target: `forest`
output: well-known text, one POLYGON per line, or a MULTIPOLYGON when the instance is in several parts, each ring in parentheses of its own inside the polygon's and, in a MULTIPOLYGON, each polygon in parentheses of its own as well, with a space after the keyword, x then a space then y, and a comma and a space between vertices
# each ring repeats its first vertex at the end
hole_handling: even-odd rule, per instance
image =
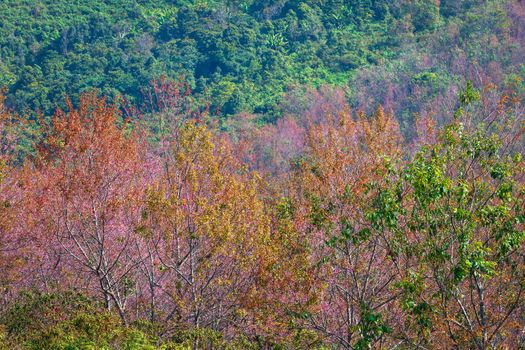
POLYGON ((0 350, 162 349, 167 350, 286 350, 451 349, 482 350, 525 349, 525 2, 521 0, 195 0, 74 0, 0 0, 0 350))

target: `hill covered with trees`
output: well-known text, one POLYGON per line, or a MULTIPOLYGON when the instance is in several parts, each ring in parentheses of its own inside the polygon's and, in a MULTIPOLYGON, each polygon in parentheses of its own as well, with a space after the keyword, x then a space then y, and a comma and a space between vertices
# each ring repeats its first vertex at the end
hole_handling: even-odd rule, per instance
POLYGON ((0 4, 0 109, 0 349, 254 349, 399 349, 525 349, 525 2, 518 0, 424 0, 130 1, 3 0, 0 4))
POLYGON ((390 103, 401 98, 406 119, 417 109, 413 106, 405 106, 410 96, 396 95, 420 93, 427 95, 445 93, 450 86, 464 85, 465 79, 476 80, 474 69, 488 74, 499 83, 523 78, 523 21, 522 6, 519 2, 487 0, 437 1, 416 0, 302 1, 290 0, 268 1, 87 1, 5 0, 0 5, 0 85, 9 86, 8 103, 20 111, 38 109, 50 115, 58 105, 64 108, 64 96, 69 95, 77 102, 80 92, 96 87, 105 95, 114 96, 121 94, 137 103, 141 102, 141 90, 153 79, 163 75, 177 80, 182 74, 196 93, 205 95, 208 101, 227 116, 241 112, 254 112, 272 120, 283 113, 284 93, 302 86, 318 87, 326 85, 345 87, 354 107, 369 105, 361 95, 372 95, 377 103, 390 103), (380 87, 367 83, 385 81, 380 87))

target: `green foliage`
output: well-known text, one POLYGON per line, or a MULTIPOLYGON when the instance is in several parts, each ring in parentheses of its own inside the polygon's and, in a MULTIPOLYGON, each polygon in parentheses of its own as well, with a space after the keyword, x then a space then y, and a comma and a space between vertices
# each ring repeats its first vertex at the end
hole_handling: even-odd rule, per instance
POLYGON ((465 90, 460 93, 460 102, 464 105, 468 105, 479 100, 480 96, 480 94, 478 90, 474 88, 471 81, 467 81, 467 84, 465 90))
MULTIPOLYGON (((262 1, 159 1, 151 2, 131 0, 121 1, 91 1, 84 3, 73 3, 64 0, 54 1, 7 0, 0 3, 0 85, 9 86, 9 100, 18 110, 37 109, 50 114, 56 106, 62 106, 65 94, 70 94, 75 102, 81 92, 94 87, 111 97, 123 94, 126 98, 141 104, 141 90, 152 79, 161 75, 176 78, 183 73, 197 93, 210 92, 213 107, 218 107, 227 115, 243 111, 271 114, 282 101, 282 94, 291 85, 303 84, 314 86, 325 84, 346 85, 350 77, 361 68, 397 58, 405 49, 400 44, 410 38, 410 33, 395 30, 398 26, 413 27, 416 34, 437 30, 443 24, 439 9, 433 1, 405 1, 394 3, 385 0, 348 2, 339 0, 321 2, 309 0, 289 0, 276 3, 262 1)), ((471 4, 466 3, 455 7, 447 16, 459 17, 471 4)), ((435 72, 413 78, 418 83, 435 81, 435 72)))
MULTIPOLYGON (((482 298, 488 285, 502 283, 516 284, 522 277, 515 267, 521 259, 519 252, 525 241, 522 210, 524 203, 522 177, 524 170, 521 155, 501 133, 513 119, 503 121, 501 107, 487 123, 479 123, 466 127, 475 114, 471 108, 479 108, 480 93, 468 82, 466 87, 460 94, 460 110, 453 122, 444 128, 440 136, 440 141, 431 147, 423 147, 406 165, 393 173, 393 177, 376 191, 373 209, 368 216, 373 228, 384 235, 396 258, 408 267, 404 278, 395 285, 401 294, 400 305, 407 316, 407 324, 426 337, 432 333, 435 317, 445 317, 450 312, 446 306, 449 302, 463 305, 459 299, 468 294, 482 298)), ((485 306, 482 302, 471 301, 483 328, 486 321, 485 306)), ((458 322, 468 322, 467 311, 463 310, 458 322)))
POLYGON ((122 326, 118 317, 114 315, 104 312, 98 312, 95 314, 80 314, 30 338, 25 344, 28 349, 101 349, 152 350, 157 348, 146 335, 139 330, 122 326))
POLYGON ((431 314, 432 312, 431 307, 421 296, 425 287, 424 280, 421 275, 412 272, 408 277, 397 283, 396 287, 401 291, 401 295, 400 302, 402 310, 407 313, 409 322, 415 322, 418 332, 423 335, 428 335, 432 325, 431 314))
POLYGON ((381 314, 374 312, 368 306, 363 304, 361 307, 361 321, 357 327, 360 337, 355 346, 355 350, 362 350, 371 349, 373 344, 382 337, 387 334, 391 333, 391 328, 386 325, 381 314))
POLYGON ((167 345, 166 349, 175 350, 183 350, 195 348, 195 344, 200 348, 208 349, 229 350, 240 350, 244 349, 249 350, 254 350, 259 349, 256 343, 250 341, 246 338, 242 336, 230 341, 225 339, 224 335, 219 332, 208 329, 199 328, 180 332, 179 332, 173 337, 172 342, 167 345))
POLYGON ((196 343, 199 347, 226 350, 259 349, 256 344, 241 336, 231 340, 227 340, 222 333, 208 329, 202 329, 180 330, 169 339, 159 340, 157 334, 166 325, 158 324, 149 324, 139 321, 129 326, 123 325, 118 315, 98 307, 92 300, 81 295, 69 292, 57 294, 44 294, 36 292, 29 292, 22 295, 19 301, 7 310, 0 314, 0 349, 6 349, 17 348, 31 350, 43 349, 56 350, 90 349, 149 350, 158 349, 173 350, 192 349, 196 343))
POLYGON ((21 295, 18 302, 1 315, 0 320, 10 338, 19 341, 24 340, 34 332, 40 332, 51 326, 60 322, 67 317, 73 312, 87 312, 95 310, 92 301, 80 295, 74 293, 54 294, 45 294, 31 291, 21 295))
POLYGON ((3 330, 1 339, 8 347, 18 346, 24 349, 120 349, 155 349, 152 339, 137 329, 123 326, 119 317, 100 308, 91 300, 79 294, 69 292, 58 294, 43 294, 36 292, 29 292, 22 295, 19 301, 6 311, 0 315, 0 324, 3 330))

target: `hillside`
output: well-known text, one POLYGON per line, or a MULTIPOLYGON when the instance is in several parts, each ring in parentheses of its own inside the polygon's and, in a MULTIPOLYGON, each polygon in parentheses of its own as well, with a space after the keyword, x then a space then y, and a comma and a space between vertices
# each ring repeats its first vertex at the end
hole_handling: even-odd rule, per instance
POLYGON ((126 350, 486 350, 525 349, 525 0, 229 0, 203 1, 161 0, 0 0, 0 350, 79 350, 83 349, 126 350))
POLYGON ((376 103, 388 103, 394 93, 401 104, 396 110, 409 116, 418 110, 406 95, 418 89, 425 100, 444 93, 452 85, 463 84, 474 63, 499 83, 523 77, 523 33, 516 27, 523 24, 522 8, 510 2, 477 0, 417 1, 364 0, 348 2, 340 0, 276 1, 126 1, 5 0, 0 5, 0 84, 9 87, 8 103, 20 111, 38 109, 48 114, 63 103, 65 95, 71 95, 76 102, 80 92, 96 87, 104 94, 111 96, 121 94, 137 103, 141 101, 141 90, 153 79, 163 75, 175 79, 184 76, 196 94, 204 94, 215 109, 219 108, 224 115, 253 111, 271 120, 283 113, 284 93, 302 86, 318 87, 327 84, 346 88, 355 108, 370 104, 360 96, 372 96, 376 103), (374 86, 378 80, 386 81, 389 85, 374 86))

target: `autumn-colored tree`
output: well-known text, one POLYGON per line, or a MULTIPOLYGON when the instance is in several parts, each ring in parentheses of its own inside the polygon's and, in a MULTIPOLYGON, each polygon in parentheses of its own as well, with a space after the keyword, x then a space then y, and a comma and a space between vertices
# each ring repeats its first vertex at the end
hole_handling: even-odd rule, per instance
POLYGON ((4 103, 3 91, 0 91, 0 269, 2 272, 0 279, 0 292, 2 296, 2 306, 6 304, 12 291, 13 283, 20 277, 18 267, 22 262, 18 251, 23 243, 14 231, 16 220, 16 211, 19 207, 18 204, 21 199, 20 191, 18 191, 16 186, 18 170, 13 167, 14 149, 16 145, 16 135, 13 130, 17 120, 15 115, 8 110, 4 103))
POLYGON ((76 110, 68 100, 68 111, 57 110, 50 126, 44 127, 45 139, 39 146, 39 158, 34 165, 34 171, 27 185, 31 192, 31 202, 26 209, 28 216, 35 216, 39 219, 31 230, 39 230, 39 247, 50 271, 55 273, 56 282, 62 287, 70 287, 101 296, 108 309, 116 308, 123 321, 127 320, 126 312, 129 299, 133 296, 136 286, 136 268, 142 258, 138 253, 134 229, 139 218, 144 188, 143 177, 144 167, 143 154, 137 133, 130 129, 128 124, 119 119, 120 114, 116 105, 108 105, 104 98, 99 98, 96 92, 83 94, 76 110))
POLYGON ((162 303, 156 312, 166 320, 174 322, 180 327, 207 328, 224 331, 245 327, 251 322, 245 306, 257 292, 255 284, 259 269, 266 268, 265 253, 270 246, 269 218, 265 212, 263 203, 259 198, 260 179, 245 172, 232 154, 231 147, 225 139, 214 137, 207 127, 188 121, 178 131, 171 145, 170 152, 160 161, 162 165, 155 183, 148 187, 146 207, 143 213, 143 223, 138 232, 146 241, 158 260, 156 268, 156 288, 166 303, 162 303))
POLYGON ((300 164, 289 191, 295 207, 295 217, 296 223, 312 250, 310 263, 316 266, 318 305, 309 311, 308 324, 331 343, 346 349, 364 349, 382 344, 389 329, 386 323, 396 315, 387 311, 395 298, 389 293, 397 274, 395 267, 389 258, 388 247, 380 234, 374 234, 365 219, 372 195, 366 184, 376 180, 380 182, 386 174, 388 166, 400 158, 402 141, 398 126, 390 113, 386 114, 381 107, 370 117, 360 114, 354 119, 348 108, 337 114, 326 113, 325 119, 310 123, 307 133, 307 146, 305 158, 300 164))
POLYGON ((285 102, 281 106, 283 116, 273 123, 268 123, 262 126, 258 125, 257 116, 250 114, 242 114, 233 119, 228 120, 226 125, 237 142, 238 148, 237 152, 247 165, 264 174, 271 175, 274 179, 282 176, 286 177, 290 172, 291 168, 305 152, 306 140, 306 131, 309 123, 322 123, 329 114, 336 115, 343 113, 348 106, 343 89, 324 86, 319 89, 293 89, 285 95, 285 102))
POLYGON ((297 157, 300 157, 304 149, 304 138, 305 130, 295 118, 291 117, 286 117, 280 118, 275 124, 269 124, 259 127, 256 124, 255 116, 248 114, 240 116, 236 120, 232 122, 231 131, 232 137, 236 142, 235 153, 246 165, 262 174, 270 175, 275 178, 288 173, 292 164, 297 157))

